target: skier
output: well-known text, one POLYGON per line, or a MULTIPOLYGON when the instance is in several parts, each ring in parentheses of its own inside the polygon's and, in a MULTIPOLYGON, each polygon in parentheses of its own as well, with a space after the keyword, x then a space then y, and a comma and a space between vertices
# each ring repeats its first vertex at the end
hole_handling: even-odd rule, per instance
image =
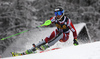
MULTIPOLYGON (((74 37, 73 43, 74 45, 78 45, 79 44, 77 40, 77 33, 75 27, 73 26, 72 21, 69 18, 68 19, 66 15, 64 15, 64 10, 62 8, 57 8, 57 9, 55 9, 54 13, 55 13, 55 16, 50 19, 51 23, 55 23, 56 26, 57 28, 57 29, 55 29, 56 30, 51 33, 51 35, 47 37, 42 41, 35 46, 38 46, 41 50, 44 50, 53 45, 59 40, 60 42, 66 42, 69 38, 70 29, 73 32, 73 37, 74 37), (53 39, 55 37, 58 35, 58 38, 53 39), (47 45, 46 43, 48 43, 47 45), (60 33, 62 33, 60 34, 60 33), (53 40, 52 39, 53 39, 53 40)), ((29 53, 30 51, 27 50, 27 53, 29 53)))
POLYGON ((64 10, 61 8, 57 8, 57 10, 56 8, 54 12, 55 16, 50 19, 51 23, 55 23, 55 24, 57 28, 58 29, 54 29, 56 30, 52 32, 50 36, 46 37, 43 41, 40 42, 36 45, 33 44, 34 47, 33 47, 30 49, 25 51, 25 54, 28 54, 33 53, 38 47, 40 50, 44 50, 55 44, 57 41, 64 42, 65 42, 69 39, 70 29, 73 33, 73 37, 74 37, 73 43, 74 45, 78 45, 79 44, 77 40, 77 33, 75 28, 72 23, 72 22, 69 18, 68 19, 66 15, 64 15, 64 10), (34 48, 35 46, 37 48, 34 48))

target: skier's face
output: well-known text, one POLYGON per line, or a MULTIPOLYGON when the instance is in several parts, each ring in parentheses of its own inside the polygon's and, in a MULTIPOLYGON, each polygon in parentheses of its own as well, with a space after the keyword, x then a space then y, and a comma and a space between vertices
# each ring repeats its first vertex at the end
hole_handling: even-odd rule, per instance
POLYGON ((62 12, 60 11, 56 11, 54 12, 56 17, 58 18, 56 19, 60 19, 62 16, 62 12))
POLYGON ((56 16, 58 20, 59 19, 63 16, 61 15, 58 15, 56 16))

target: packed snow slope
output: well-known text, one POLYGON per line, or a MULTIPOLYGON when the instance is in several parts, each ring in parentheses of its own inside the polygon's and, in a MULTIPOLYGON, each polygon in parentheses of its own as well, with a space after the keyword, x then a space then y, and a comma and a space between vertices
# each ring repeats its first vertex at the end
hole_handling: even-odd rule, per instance
POLYGON ((100 59, 100 42, 96 42, 94 43, 90 43, 76 46, 72 46, 63 48, 56 50, 54 50, 42 53, 32 54, 21 56, 14 57, 4 58, 5 59, 100 59))
MULTIPOLYGON (((7 57, 11 57, 11 53, 9 52, 23 52, 27 50, 28 49, 32 48, 32 44, 35 43, 35 44, 40 43, 38 42, 42 40, 43 37, 43 39, 51 34, 51 32, 55 30, 57 28, 55 27, 49 27, 51 28, 48 27, 46 28, 34 29, 33 31, 33 29, 26 33, 21 34, 20 38, 18 38, 18 40, 16 42, 12 43, 12 45, 8 47, 5 51, 1 56, 3 58, 7 57)), ((52 48, 61 47, 59 48, 64 47, 73 46, 73 35, 71 31, 70 33, 69 40, 66 42, 62 43, 58 41, 56 44, 51 47, 50 46, 50 50, 52 48)), ((77 31, 77 33, 78 35, 81 30, 86 24, 84 23, 78 23, 80 24, 76 24, 74 25, 77 31)), ((81 49, 81 51, 82 51, 82 50, 81 49)))

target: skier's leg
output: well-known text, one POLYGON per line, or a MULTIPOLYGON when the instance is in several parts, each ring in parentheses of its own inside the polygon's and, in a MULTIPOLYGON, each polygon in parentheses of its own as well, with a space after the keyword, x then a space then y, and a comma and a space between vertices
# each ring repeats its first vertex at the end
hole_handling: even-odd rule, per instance
POLYGON ((63 38, 63 33, 59 33, 58 35, 48 42, 49 43, 41 46, 41 50, 44 50, 53 45, 62 38, 63 38))
POLYGON ((36 44, 32 44, 36 46, 34 46, 30 49, 26 50, 25 53, 26 54, 36 53, 36 50, 41 48, 40 47, 40 46, 46 44, 45 40, 42 41, 35 45, 36 44))
POLYGON ((69 38, 69 33, 63 33, 63 38, 58 41, 62 42, 66 42, 69 38))
MULTIPOLYGON (((44 50, 50 46, 51 46, 57 42, 58 40, 57 38, 56 40, 54 39, 59 33, 57 29, 56 30, 52 32, 50 36, 49 36, 44 39, 46 43, 49 43, 47 44, 43 45, 42 44, 41 49, 44 50), (52 43, 51 44, 51 42, 52 42, 52 43)), ((63 36, 63 35, 62 34, 62 36, 63 36)), ((59 38, 60 38, 60 37, 59 36, 59 38)))
POLYGON ((49 36, 44 39, 46 43, 49 43, 47 42, 51 40, 55 37, 56 37, 57 34, 58 36, 58 32, 59 33, 57 29, 56 30, 52 32, 50 36, 49 36))
POLYGON ((53 38, 54 39, 48 42, 48 46, 52 46, 53 45, 61 39, 63 38, 63 33, 59 33, 59 35, 57 37, 53 38))
POLYGON ((46 44, 45 40, 42 41, 37 44, 36 45, 37 49, 38 48, 42 45, 46 44))
POLYGON ((57 34, 56 37, 51 40, 49 40, 47 45, 44 45, 42 46, 43 50, 53 45, 58 41, 62 42, 66 42, 69 38, 69 33, 59 33, 57 37, 57 34))

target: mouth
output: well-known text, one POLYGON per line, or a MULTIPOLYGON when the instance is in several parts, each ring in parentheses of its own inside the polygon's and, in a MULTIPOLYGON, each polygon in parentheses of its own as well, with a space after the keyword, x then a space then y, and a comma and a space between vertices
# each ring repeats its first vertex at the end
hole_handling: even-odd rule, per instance
POLYGON ((60 20, 60 16, 59 15, 56 16, 58 20, 59 18, 60 20))

